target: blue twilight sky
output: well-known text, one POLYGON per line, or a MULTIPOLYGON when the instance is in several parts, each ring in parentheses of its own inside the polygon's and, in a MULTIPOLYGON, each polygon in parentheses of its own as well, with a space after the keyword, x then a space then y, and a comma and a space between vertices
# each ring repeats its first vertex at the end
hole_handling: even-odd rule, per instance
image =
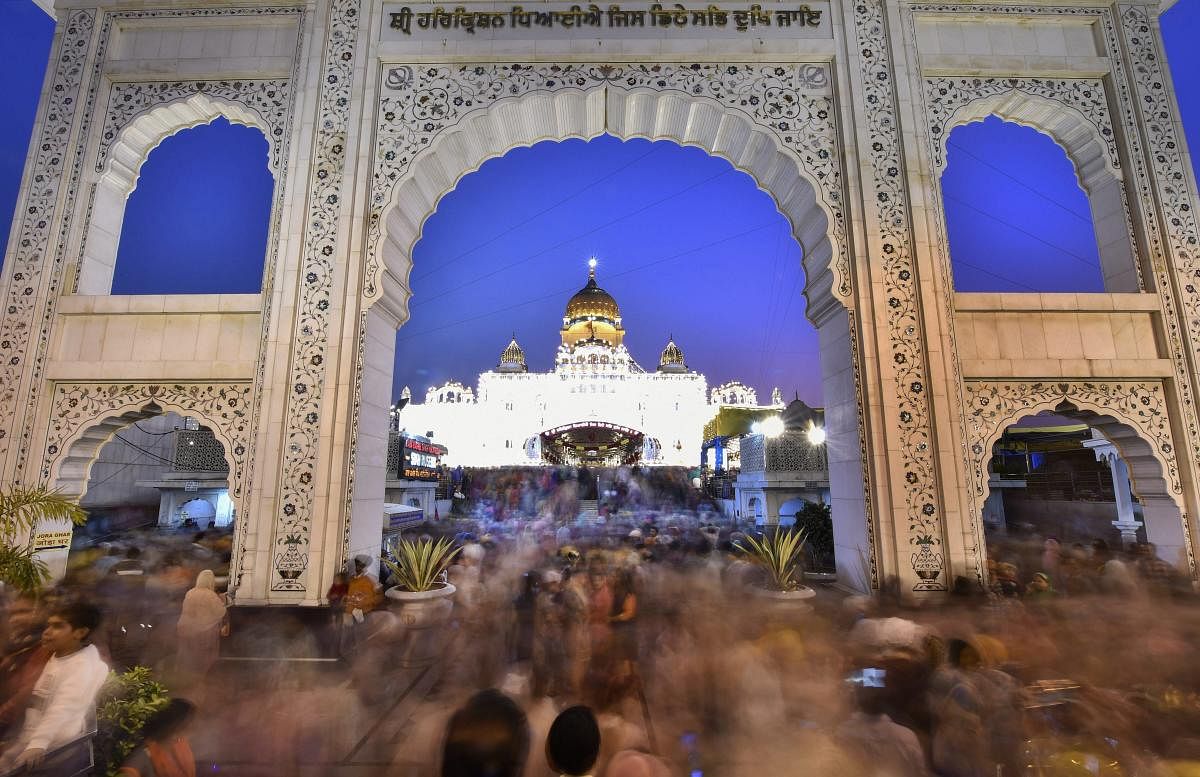
MULTIPOLYGON (((545 143, 511 152, 464 178, 428 221, 414 255, 412 318, 398 336, 395 393, 408 384, 421 396, 428 385, 452 377, 468 381, 492 365, 514 332, 534 369, 550 367, 565 300, 586 281, 585 258, 598 256, 600 282, 620 302, 632 352, 642 365, 652 369, 668 336, 673 334, 691 365, 715 383, 740 378, 758 389, 763 400, 774 385, 820 403, 816 335, 804 317, 799 251, 770 198, 726 162, 671 143, 605 139, 545 143)), ((152 152, 128 208, 114 285, 114 293, 247 292, 260 286, 272 182, 266 167, 266 143, 258 132, 222 121, 179 133, 152 152)), ((956 287, 965 291, 1098 290, 1101 282, 1087 204, 1063 151, 1036 131, 990 119, 952 133, 944 185, 956 287)), ((0 127, 0 243, 5 245, 53 30, 51 22, 30 0, 0 0, 0 41, 10 66, 0 71, 0 87, 9 97, 8 119, 0 127)), ((1161 19, 1190 148, 1200 149, 1200 0, 1181 0, 1161 19)))

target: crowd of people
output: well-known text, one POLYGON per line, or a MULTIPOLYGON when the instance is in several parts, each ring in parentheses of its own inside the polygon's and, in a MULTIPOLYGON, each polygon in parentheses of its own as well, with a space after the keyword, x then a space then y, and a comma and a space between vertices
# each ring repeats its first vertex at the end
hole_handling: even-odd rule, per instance
POLYGON ((220 637, 228 631, 226 587, 231 537, 227 532, 167 533, 134 530, 118 543, 106 543, 74 553, 66 578, 38 595, 4 592, 6 614, 0 634, 0 773, 58 774, 67 764, 42 761, 96 727, 96 702, 110 671, 120 672, 136 666, 147 666, 168 683, 177 696, 147 722, 143 741, 122 775, 169 777, 194 774, 194 757, 180 755, 188 745, 179 735, 196 710, 192 700, 203 701, 207 675, 218 658, 220 637))
MULTIPOLYGON (((936 606, 918 602, 888 579, 873 596, 852 596, 828 587, 806 603, 761 595, 764 573, 741 548, 741 527, 663 498, 654 508, 614 510, 602 524, 555 519, 550 471, 467 478, 481 494, 518 493, 535 488, 532 519, 439 521, 412 531, 453 540, 458 551, 445 577, 457 588, 432 661, 437 681, 416 700, 378 775, 665 777, 669 775, 846 775, 853 777, 1067 775, 1182 777, 1200 767, 1200 664, 1194 661, 1200 618, 1188 579, 1152 557, 1152 548, 1064 547, 1052 538, 994 542, 988 589, 964 579, 936 606)), ((90 709, 107 669, 146 664, 162 674, 175 699, 151 720, 124 766, 127 776, 196 774, 186 731, 194 718, 238 718, 237 707, 253 703, 228 682, 215 692, 210 678, 229 619, 222 590, 223 536, 178 536, 107 548, 40 599, 9 597, 0 670, 0 771, 39 760, 87 728, 90 709), (152 636, 128 637, 137 623, 150 625, 152 636)), ((411 654, 406 623, 384 597, 375 558, 361 557, 329 587, 327 625, 342 657, 337 681, 308 689, 311 678, 278 691, 270 719, 256 718, 250 748, 275 754, 272 742, 337 738, 332 721, 374 732, 416 682, 400 669, 411 654)), ((653 505, 645 479, 633 472, 623 498, 653 505)), ((277 638, 295 644, 309 634, 289 633, 277 638)), ((674 481, 653 486, 669 496, 674 481)), ((209 746, 234 747, 229 737, 209 746)))
POLYGON ((625 467, 596 469, 567 467, 543 467, 483 469, 457 467, 448 473, 455 510, 482 522, 515 528, 514 521, 545 517, 558 522, 570 521, 576 517, 580 500, 595 500, 601 517, 636 514, 643 515, 672 511, 693 512, 701 506, 701 495, 692 485, 685 470, 678 468, 625 467))

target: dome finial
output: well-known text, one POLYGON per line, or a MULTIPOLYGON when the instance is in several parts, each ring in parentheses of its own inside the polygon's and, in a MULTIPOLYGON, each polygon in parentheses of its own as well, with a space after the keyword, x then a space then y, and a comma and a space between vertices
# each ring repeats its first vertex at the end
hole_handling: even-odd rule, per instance
POLYGON ((588 260, 589 274, 589 278, 595 279, 595 269, 597 265, 597 259, 593 254, 588 260))

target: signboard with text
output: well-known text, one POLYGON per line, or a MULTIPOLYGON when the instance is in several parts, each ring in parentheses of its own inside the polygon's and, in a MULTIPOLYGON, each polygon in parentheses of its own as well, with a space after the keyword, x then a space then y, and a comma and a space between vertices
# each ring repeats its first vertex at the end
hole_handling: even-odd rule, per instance
POLYGON ((439 472, 440 458, 446 454, 447 449, 443 446, 402 436, 401 456, 398 477, 402 479, 435 481, 439 480, 439 472))
POLYGON ((528 6, 511 3, 473 3, 469 5, 387 3, 384 7, 382 37, 383 41, 441 40, 492 40, 544 38, 620 38, 625 39, 675 37, 782 39, 793 38, 827 38, 832 36, 828 1, 790 4, 729 3, 725 4, 644 3, 608 4, 550 3, 528 6))
POLYGON ((39 532, 34 539, 34 550, 39 551, 61 549, 66 549, 70 547, 73 533, 73 529, 67 529, 58 531, 49 531, 39 532))

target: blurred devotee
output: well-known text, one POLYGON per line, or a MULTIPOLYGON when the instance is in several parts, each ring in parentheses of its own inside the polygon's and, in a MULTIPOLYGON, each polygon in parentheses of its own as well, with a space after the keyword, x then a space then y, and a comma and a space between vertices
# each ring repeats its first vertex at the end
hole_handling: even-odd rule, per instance
POLYGON ((41 642, 51 653, 33 688, 21 727, 12 740, 7 742, 0 759, 0 773, 22 766, 31 770, 39 768, 48 753, 86 732, 85 727, 93 715, 96 697, 107 676, 108 669, 95 646, 90 643, 90 637, 101 621, 100 609, 89 603, 76 602, 56 607, 47 620, 41 642))

